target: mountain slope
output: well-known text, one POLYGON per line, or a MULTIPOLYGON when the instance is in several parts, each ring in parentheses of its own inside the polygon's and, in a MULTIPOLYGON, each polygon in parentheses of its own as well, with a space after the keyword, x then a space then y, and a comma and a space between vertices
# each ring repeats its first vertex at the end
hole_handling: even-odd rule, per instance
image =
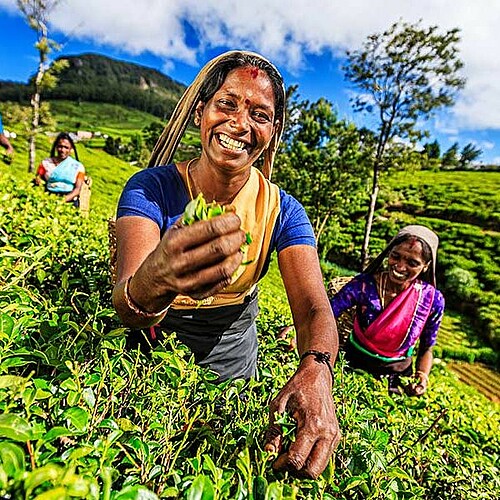
MULTIPOLYGON (((59 74, 59 83, 55 89, 45 92, 44 97, 48 99, 62 99, 80 102, 84 101, 120 104, 147 112, 164 119, 170 115, 178 99, 187 87, 156 70, 136 64, 117 60, 97 54, 81 54, 75 55, 63 56, 59 59, 66 59, 70 65, 59 74)), ((30 84, 0 81, 0 101, 11 101, 24 102, 29 99, 30 91, 30 84)))

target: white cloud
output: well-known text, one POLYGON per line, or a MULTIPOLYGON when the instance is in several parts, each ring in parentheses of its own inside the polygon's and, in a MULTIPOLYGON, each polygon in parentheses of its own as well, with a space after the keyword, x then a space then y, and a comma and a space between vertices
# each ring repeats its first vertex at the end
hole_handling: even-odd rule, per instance
MULTIPOLYGON (((346 49, 353 49, 359 46, 368 34, 381 31, 400 18, 412 22, 422 18, 426 23, 439 25, 442 29, 461 28, 461 54, 465 64, 463 72, 467 79, 467 84, 453 110, 454 126, 463 129, 500 129, 500 93, 497 86, 500 81, 500 38, 498 31, 500 24, 500 2, 492 0, 357 0, 347 2, 338 0, 252 0, 248 2, 223 0, 64 0, 58 6, 52 18, 53 27, 70 36, 116 47, 134 54, 148 51, 164 59, 166 68, 180 61, 193 65, 203 62, 203 53, 208 48, 244 48, 259 51, 290 72, 299 72, 305 63, 305 55, 328 52, 335 56, 342 55, 346 49), (196 33, 197 42, 187 41, 186 24, 196 33)), ((16 0, 0 0, 0 5, 12 11, 16 9, 16 0)))
POLYGON ((478 141, 472 140, 474 141, 469 141, 471 142, 482 149, 483 150, 491 150, 495 148, 495 143, 490 141, 485 140, 483 141, 478 141))

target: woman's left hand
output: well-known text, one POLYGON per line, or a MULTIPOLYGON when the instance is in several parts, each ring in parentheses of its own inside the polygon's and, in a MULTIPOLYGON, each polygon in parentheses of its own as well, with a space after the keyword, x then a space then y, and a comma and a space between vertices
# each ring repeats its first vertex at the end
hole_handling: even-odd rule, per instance
POLYGON ((309 356, 303 360, 297 371, 280 392, 270 405, 270 425, 266 433, 265 444, 266 451, 279 453, 273 466, 275 469, 288 471, 295 475, 315 479, 322 473, 339 442, 341 436, 331 392, 332 381, 330 371, 325 364, 317 362, 313 357, 309 356), (280 425, 275 423, 277 416, 286 412, 290 414, 297 424, 295 441, 290 445, 288 450, 283 450, 283 438, 280 425))
POLYGON ((407 395, 412 396, 422 396, 426 391, 428 383, 428 377, 425 373, 421 372, 417 372, 414 377, 415 377, 415 381, 410 383, 405 387, 405 391, 407 395))

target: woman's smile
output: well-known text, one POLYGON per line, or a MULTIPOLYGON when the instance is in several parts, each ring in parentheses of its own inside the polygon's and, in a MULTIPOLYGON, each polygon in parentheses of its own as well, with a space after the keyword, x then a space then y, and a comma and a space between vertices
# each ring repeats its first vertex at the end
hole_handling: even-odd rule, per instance
POLYGON ((220 133, 215 135, 218 138, 219 142, 223 147, 231 150, 232 151, 242 151, 248 146, 244 142, 234 139, 223 133, 220 133))
POLYGON ((404 242, 394 247, 388 255, 388 259, 389 279, 396 284, 404 287, 409 285, 411 281, 415 280, 427 267, 428 263, 426 263, 422 253, 422 246, 420 242, 411 240, 404 242))

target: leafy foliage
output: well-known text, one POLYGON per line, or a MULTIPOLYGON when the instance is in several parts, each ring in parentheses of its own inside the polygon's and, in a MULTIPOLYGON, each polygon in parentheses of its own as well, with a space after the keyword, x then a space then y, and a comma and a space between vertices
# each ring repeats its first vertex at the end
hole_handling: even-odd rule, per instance
POLYGON ((321 99, 314 103, 300 101, 296 89, 292 87, 288 93, 288 124, 284 136, 284 142, 277 158, 273 179, 288 192, 298 198, 304 206, 312 222, 320 249, 327 247, 334 233, 338 231, 339 217, 337 207, 349 205, 363 195, 363 179, 367 170, 367 157, 372 151, 362 143, 361 133, 352 123, 338 119, 329 101, 321 99))
MULTIPOLYGON (((0 429, 0 496, 22 498, 152 499, 156 498, 281 499, 392 499, 409 498, 458 499, 494 498, 499 490, 499 429, 498 407, 464 384, 441 361, 431 372, 429 391, 420 400, 388 395, 385 382, 347 369, 341 355, 336 365, 334 396, 343 436, 337 452, 318 481, 296 479, 272 469, 273 457, 261 450, 269 402, 295 370, 298 355, 277 334, 281 326, 291 324, 291 315, 275 260, 260 285, 258 326, 259 344, 259 379, 247 384, 237 381, 214 386, 212 374, 197 367, 188 350, 170 337, 151 352, 135 349, 136 334, 121 327, 111 306, 106 227, 106 219, 113 213, 123 184, 137 168, 102 151, 102 143, 78 143, 78 151, 94 181, 90 218, 81 218, 76 210, 30 185, 30 176, 20 168, 28 150, 24 142, 17 143, 13 165, 0 164, 0 429)), ((401 222, 414 221, 414 215, 388 209, 389 205, 426 209, 430 202, 442 211, 458 198, 475 218, 484 211, 492 222, 496 200, 495 178, 469 172, 465 179, 443 171, 431 179, 416 173, 411 179, 391 177, 392 187, 383 193, 373 246, 377 252, 401 222)), ((61 103, 67 111, 57 116, 60 123, 89 120, 101 129, 129 138, 142 129, 148 116, 113 107, 61 103)), ((334 255, 355 253, 362 229, 359 221, 364 212, 360 205, 343 203, 335 207, 342 229, 335 236, 334 255)), ((447 322, 441 354, 459 329, 459 345, 471 340, 460 315, 447 322)), ((480 228, 475 229, 474 248, 493 253, 492 240, 479 239, 480 228)), ((464 350, 479 359, 486 354, 480 341, 464 350)), ((38 152, 47 155, 51 142, 49 137, 37 137, 38 152)), ((460 241, 455 233, 450 233, 449 243, 460 241)), ((457 249, 446 249, 452 261, 457 249)), ((464 249, 474 250, 464 237, 464 249)), ((459 265, 471 260, 469 252, 459 265)), ((187 139, 196 145, 194 134, 187 139)))
POLYGON ((420 400, 388 395, 385 384, 365 374, 349 372, 341 358, 335 368, 336 380, 334 396, 343 436, 335 457, 318 481, 300 480, 272 470, 273 457, 262 450, 268 403, 294 371, 298 357, 277 334, 279 328, 292 319, 275 261, 260 287, 258 330, 260 342, 259 379, 248 383, 236 381, 214 386, 212 374, 197 367, 187 349, 170 337, 150 353, 132 347, 133 333, 121 327, 111 306, 105 215, 122 186, 108 182, 123 165, 110 159, 99 173, 108 189, 106 197, 97 191, 89 219, 81 218, 76 210, 30 185, 26 174, 10 172, 1 164, 0 193, 0 414, 0 495, 15 498, 84 498, 93 499, 196 498, 312 499, 491 498, 500 487, 498 469, 499 430, 498 408, 461 383, 440 364, 432 370, 430 391, 420 400))
POLYGON ((362 92, 353 99, 354 110, 375 115, 377 122, 377 146, 373 161, 373 177, 371 198, 363 243, 361 264, 366 260, 374 212, 379 189, 379 172, 383 165, 383 160, 389 145, 393 144, 395 139, 420 139, 423 135, 416 126, 418 119, 426 119, 438 108, 453 105, 455 93, 464 86, 465 80, 457 74, 463 65, 458 53, 459 29, 453 29, 441 34, 437 26, 424 27, 419 23, 411 24, 400 20, 384 32, 369 36, 361 49, 347 52, 347 62, 344 67, 345 75, 362 92))

